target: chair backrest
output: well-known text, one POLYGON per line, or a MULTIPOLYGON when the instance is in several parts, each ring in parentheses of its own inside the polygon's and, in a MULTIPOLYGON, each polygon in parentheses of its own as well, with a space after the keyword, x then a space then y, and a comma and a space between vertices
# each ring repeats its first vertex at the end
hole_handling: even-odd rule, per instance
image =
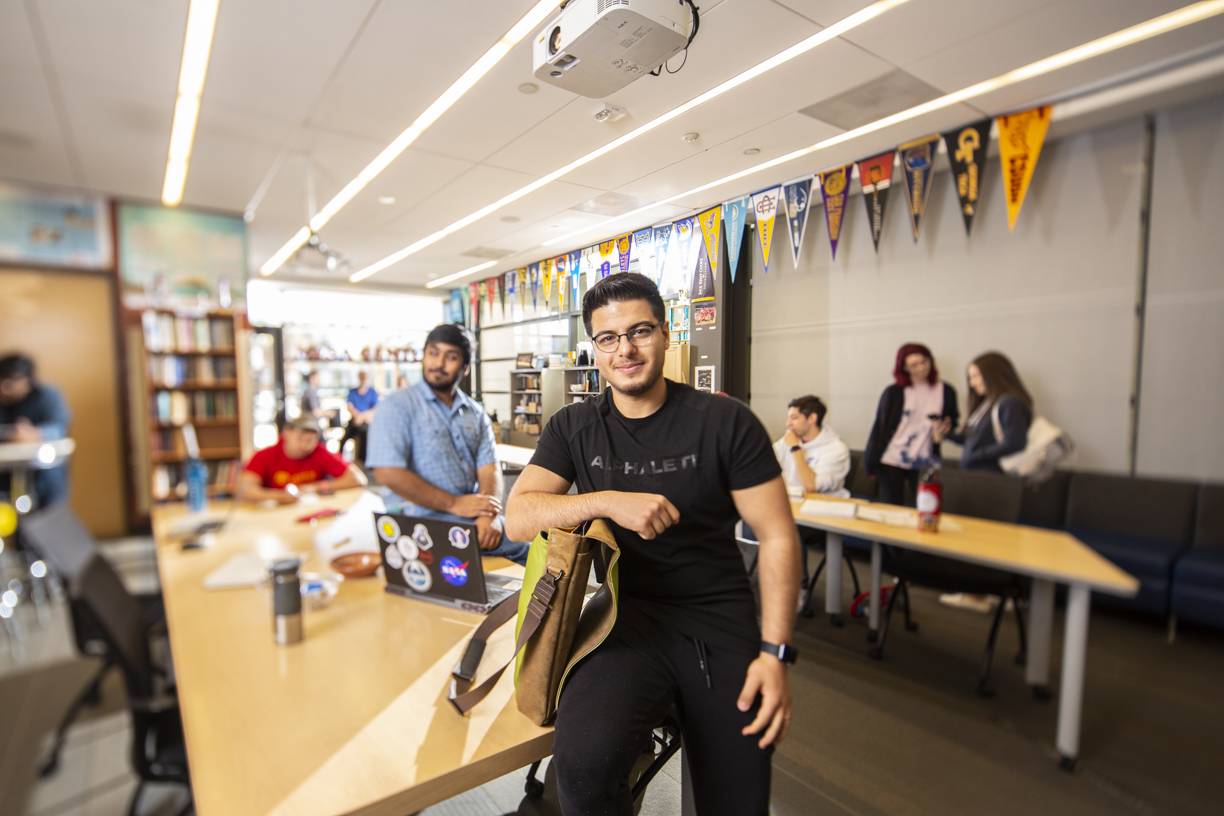
POLYGON ((1023 495, 1023 484, 1020 479, 1000 473, 955 469, 941 473, 942 489, 942 510, 948 513, 1010 523, 1018 523, 1023 495))
POLYGON ((860 450, 851 450, 851 467, 844 482, 845 488, 849 490, 852 495, 859 498, 875 498, 878 494, 878 486, 877 481, 868 475, 863 466, 864 452, 860 450))
POLYGON ((127 591, 113 567, 100 555, 94 555, 75 575, 69 582, 69 594, 72 600, 85 606, 96 623, 101 627, 110 649, 123 671, 130 698, 138 699, 150 696, 153 688, 152 666, 149 653, 147 626, 139 606, 127 591))
POLYGON ((1056 529, 1064 527, 1066 523, 1068 497, 1072 472, 1058 470, 1049 479, 1035 486, 1026 486, 1024 490, 1019 521, 1025 525, 1056 529))
POLYGON ((1200 486, 1194 483, 1085 472, 1076 472, 1071 475, 1066 526, 1190 544, 1194 532, 1196 502, 1200 486))
POLYGON ((65 502, 60 502, 23 518, 19 530, 23 540, 66 581, 70 581, 98 552, 95 540, 83 526, 65 502))
POLYGON ((1200 487, 1194 537, 1193 542, 1195 546, 1203 546, 1224 547, 1224 485, 1206 484, 1200 487))

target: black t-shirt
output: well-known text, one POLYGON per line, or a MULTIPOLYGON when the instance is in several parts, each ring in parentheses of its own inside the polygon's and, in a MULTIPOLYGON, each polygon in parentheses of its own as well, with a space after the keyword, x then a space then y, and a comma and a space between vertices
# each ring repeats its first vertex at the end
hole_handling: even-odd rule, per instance
POLYGON ((540 437, 532 462, 575 484, 583 494, 607 490, 662 494, 679 510, 679 522, 654 539, 646 541, 633 532, 611 523, 620 549, 620 597, 654 619, 696 639, 751 654, 758 652, 760 637, 750 585, 733 534, 739 516, 730 493, 759 485, 781 474, 768 434, 749 408, 737 400, 696 391, 689 386, 667 381, 667 399, 659 410, 644 419, 625 418, 617 409, 609 389, 593 400, 566 406, 551 418, 540 437))

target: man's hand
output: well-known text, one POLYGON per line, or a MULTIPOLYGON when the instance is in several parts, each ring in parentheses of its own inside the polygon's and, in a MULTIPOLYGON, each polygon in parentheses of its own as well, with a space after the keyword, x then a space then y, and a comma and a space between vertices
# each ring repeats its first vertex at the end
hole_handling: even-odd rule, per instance
POLYGON ((679 514, 676 508, 666 497, 656 494, 609 492, 607 496, 608 508, 607 516, 618 525, 639 535, 647 541, 654 538, 679 521, 679 514))
POLYGON ((289 492, 285 490, 278 490, 273 493, 272 497, 279 505, 287 505, 294 504, 299 502, 299 498, 298 494, 289 492))
POLYGON ((786 667, 776 656, 762 653, 750 664, 745 682, 738 701, 739 711, 748 711, 759 692, 761 703, 756 717, 752 723, 743 729, 742 734, 747 735, 765 732, 757 744, 761 749, 780 743, 786 735, 790 725, 792 702, 786 667))
POLYGON ((788 448, 791 447, 802 444, 800 438, 792 431, 788 429, 783 438, 784 442, 788 448))
POLYGON ((41 430, 24 417, 17 417, 8 441, 20 443, 28 443, 39 442, 43 440, 43 435, 41 430))
POLYGON ((500 517, 480 516, 476 518, 475 524, 477 531, 479 546, 481 550, 494 550, 501 544, 503 524, 500 517))
POLYGON ((489 517, 495 517, 501 513, 502 508, 501 503, 496 497, 482 494, 469 494, 456 497, 448 510, 452 514, 466 518, 489 517))

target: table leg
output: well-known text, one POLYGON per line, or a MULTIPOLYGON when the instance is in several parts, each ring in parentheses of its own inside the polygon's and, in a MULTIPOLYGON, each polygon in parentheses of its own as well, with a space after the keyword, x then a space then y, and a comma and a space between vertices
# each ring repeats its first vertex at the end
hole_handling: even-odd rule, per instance
POLYGON ((33 508, 32 496, 29 495, 27 486, 28 476, 25 467, 16 467, 10 473, 10 492, 14 506, 19 514, 29 513, 33 508))
POLYGON ((841 614, 841 601, 843 554, 843 540, 841 534, 828 531, 826 541, 826 611, 830 616, 830 621, 832 625, 840 627, 842 623, 841 614))
POLYGON ((1075 769, 1078 753, 1080 732, 1090 604, 1090 591, 1086 585, 1072 584, 1069 591, 1066 613, 1056 747, 1060 756, 1060 768, 1069 771, 1075 769))
POLYGON ((1032 583, 1029 607, 1029 643, 1026 667, 1026 680, 1038 700, 1047 701, 1051 698, 1049 687, 1049 666, 1055 595, 1054 583, 1046 580, 1034 579, 1032 583))
POLYGON ((878 542, 873 542, 872 546, 869 594, 869 626, 868 641, 873 642, 877 641, 879 626, 882 559, 882 545, 878 542))

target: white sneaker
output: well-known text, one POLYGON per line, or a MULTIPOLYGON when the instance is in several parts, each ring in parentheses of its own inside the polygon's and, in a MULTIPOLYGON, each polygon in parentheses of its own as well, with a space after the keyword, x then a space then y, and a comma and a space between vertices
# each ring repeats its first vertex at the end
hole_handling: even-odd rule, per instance
POLYGON ((990 614, 999 600, 996 596, 975 595, 964 593, 949 593, 940 595, 939 602, 947 606, 977 612, 981 614, 990 614))

